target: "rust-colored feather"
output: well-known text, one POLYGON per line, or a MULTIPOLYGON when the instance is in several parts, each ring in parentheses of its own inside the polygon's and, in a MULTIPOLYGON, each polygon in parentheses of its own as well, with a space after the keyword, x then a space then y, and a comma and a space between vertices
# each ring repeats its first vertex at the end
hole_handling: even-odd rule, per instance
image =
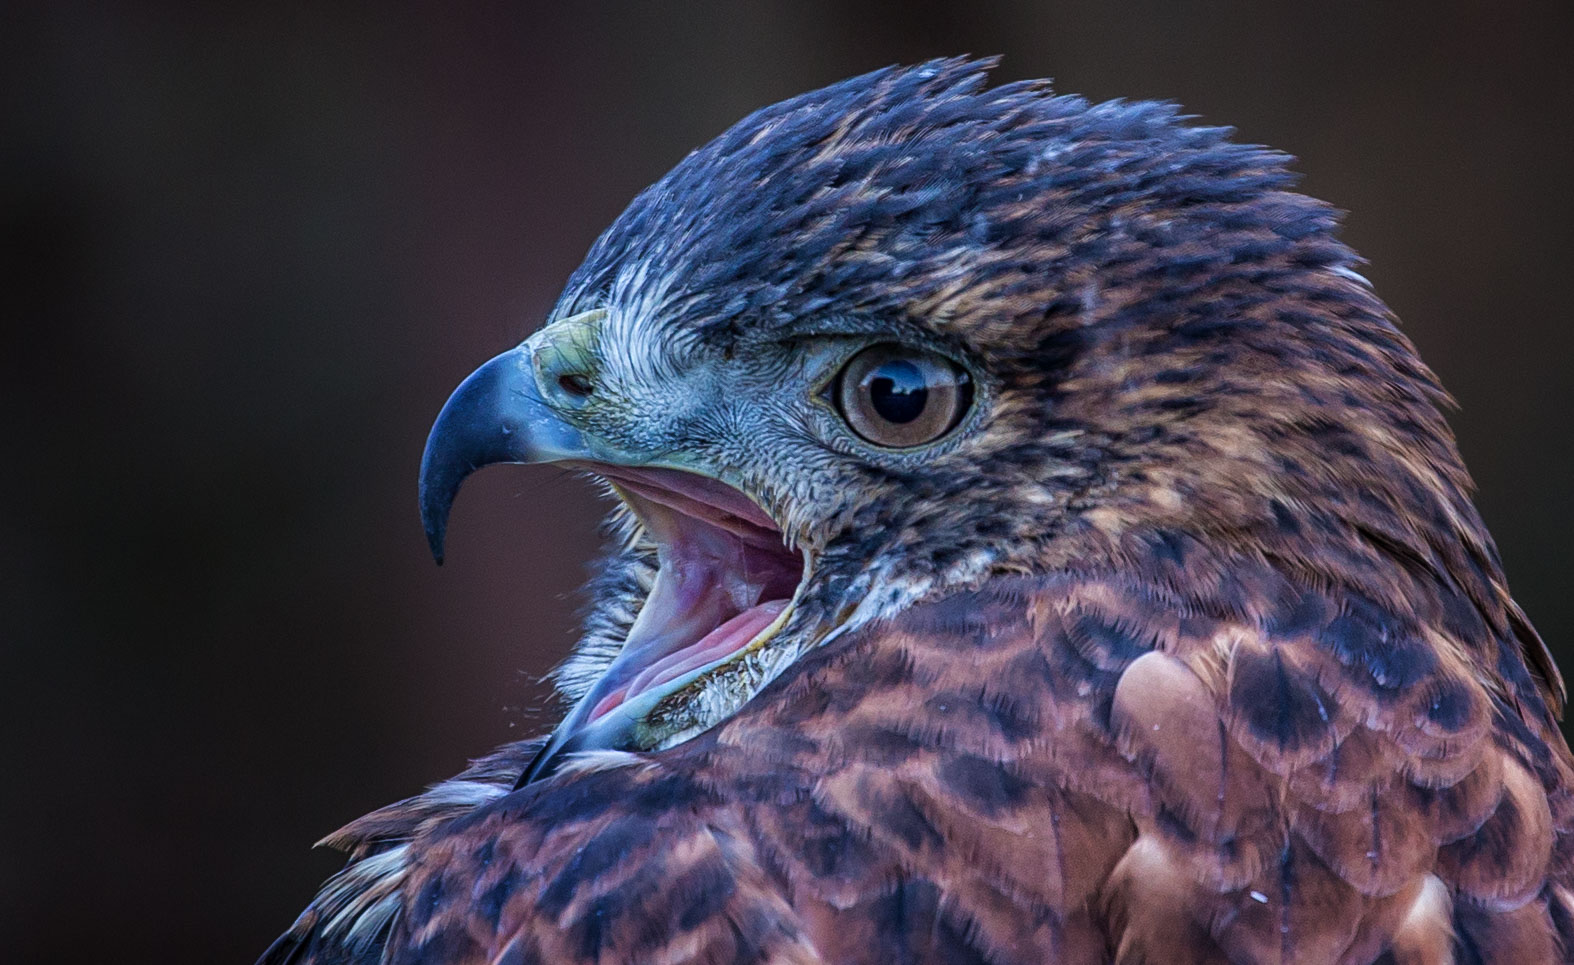
MULTIPOLYGON (((559 312, 597 310, 647 340, 636 347, 730 361, 799 340, 808 322, 843 319, 842 339, 915 339, 974 365, 979 413, 931 449, 874 453, 844 435, 817 437, 802 466, 758 460, 759 440, 707 439, 812 559, 776 646, 786 668, 665 751, 603 750, 516 789, 539 743, 512 745, 427 793, 359 820, 330 839, 352 859, 266 957, 267 965, 531 965, 535 963, 1283 963, 1339 965, 1574 962, 1574 759, 1557 728, 1564 688, 1542 642, 1513 602, 1440 407, 1448 400, 1362 277, 1328 207, 1293 192, 1284 157, 1183 123, 1162 105, 1092 105, 1024 84, 987 92, 978 64, 948 61, 863 77, 765 110, 692 155, 617 221, 568 284, 559 312)), ((601 620, 569 678, 592 676, 652 581, 649 558, 601 620)), ((831 415, 809 400, 776 400, 797 419, 764 449, 831 415)), ((680 363, 664 357, 637 370, 654 380, 680 363)))
MULTIPOLYGON (((1295 641, 1267 637, 1248 620, 1191 620, 1185 630, 1125 662, 1096 657, 1067 638, 1067 622, 1043 614, 1100 613, 1140 628, 1157 604, 1108 580, 1005 580, 877 625, 801 662, 733 721, 680 747, 529 785, 433 823, 419 799, 403 809, 412 826, 387 961, 501 962, 570 961, 1256 962, 1437 961, 1458 934, 1490 962, 1509 949, 1543 954, 1565 940, 1570 872, 1551 857, 1571 829, 1552 820, 1546 783, 1516 758, 1525 752, 1503 728, 1478 738, 1490 745, 1469 775, 1443 787, 1332 760, 1381 760, 1388 731, 1358 727, 1334 747, 1317 735, 1324 760, 1286 777, 1256 762, 1281 750, 1268 729, 1237 739, 1234 729, 1255 712, 1240 701, 1276 695, 1272 687, 1245 693, 1229 673, 1206 682, 1177 655, 1232 639, 1232 653, 1285 651, 1268 671, 1306 659, 1295 641), (1018 703, 1057 711, 998 720, 975 695, 921 727, 913 710, 935 700, 937 681, 970 678, 979 661, 1014 663, 1016 672, 990 679, 1018 703), (1073 733, 1075 747, 1101 747, 1131 775, 1102 784, 1063 748, 1073 733), (1071 650, 1091 674, 1117 669, 1113 687, 1078 690, 1056 666, 1071 650), (993 627, 987 646, 957 633, 980 606, 1001 617, 1004 600, 1022 601, 993 627), (1360 793, 1326 794, 1349 779, 1360 793)), ((387 814, 366 832, 398 836, 387 814)))

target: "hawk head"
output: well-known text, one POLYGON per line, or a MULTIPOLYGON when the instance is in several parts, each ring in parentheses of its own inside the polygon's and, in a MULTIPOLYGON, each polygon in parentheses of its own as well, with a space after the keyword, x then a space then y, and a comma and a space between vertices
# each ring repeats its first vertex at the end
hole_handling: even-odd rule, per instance
POLYGON ((1228 129, 1189 125, 1167 105, 1054 97, 1040 81, 986 89, 987 61, 948 60, 869 74, 762 109, 693 154, 636 199, 595 244, 540 332, 484 365, 457 390, 434 425, 422 466, 422 515, 439 558, 448 508, 465 475, 490 463, 557 462, 600 478, 618 498, 613 535, 583 643, 557 676, 572 709, 522 781, 549 774, 570 751, 667 747, 724 720, 801 654, 842 632, 1003 574, 1167 566, 1177 602, 1217 592, 1234 558, 1266 559, 1320 585, 1342 584, 1383 602, 1393 558, 1477 581, 1466 590, 1496 610, 1509 603, 1439 406, 1445 396, 1360 276, 1328 206, 1292 191, 1284 154, 1228 142, 1228 129))

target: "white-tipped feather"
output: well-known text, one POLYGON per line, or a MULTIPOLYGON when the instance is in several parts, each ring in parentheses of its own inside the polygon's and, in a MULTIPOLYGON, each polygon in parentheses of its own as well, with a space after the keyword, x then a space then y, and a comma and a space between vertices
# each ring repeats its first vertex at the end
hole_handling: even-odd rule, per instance
POLYGON ((312 907, 324 922, 319 931, 322 939, 362 954, 380 939, 399 911, 403 900, 402 889, 411 864, 411 849, 407 840, 434 823, 481 806, 507 794, 510 787, 503 783, 458 778, 437 784, 402 805, 411 815, 409 827, 392 836, 383 849, 353 860, 322 886, 312 907))
POLYGON ((646 757, 630 752, 618 750, 601 749, 580 752, 570 755, 558 770, 558 774, 588 774, 628 767, 654 767, 656 763, 646 757))
POLYGON ((350 864, 326 883, 318 896, 317 906, 332 913, 322 930, 323 936, 360 951, 375 940, 397 911, 400 899, 400 889, 409 866, 409 850, 407 845, 398 845, 350 864))

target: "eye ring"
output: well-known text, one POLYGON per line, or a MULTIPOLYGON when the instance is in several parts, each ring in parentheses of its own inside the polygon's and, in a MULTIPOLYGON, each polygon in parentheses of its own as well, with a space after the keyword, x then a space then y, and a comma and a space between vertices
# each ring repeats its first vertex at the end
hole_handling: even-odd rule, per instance
POLYGON ((968 372, 949 358, 934 352, 893 343, 883 343, 867 347, 848 359, 834 382, 833 402, 840 416, 859 437, 872 444, 890 449, 911 449, 937 441, 953 430, 970 408, 973 398, 973 383, 968 372))

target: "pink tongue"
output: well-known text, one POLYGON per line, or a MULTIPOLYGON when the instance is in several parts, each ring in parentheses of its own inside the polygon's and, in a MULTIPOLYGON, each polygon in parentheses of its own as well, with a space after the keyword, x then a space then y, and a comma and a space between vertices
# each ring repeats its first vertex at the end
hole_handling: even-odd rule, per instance
POLYGON ((788 601, 783 599, 764 602, 740 613, 707 634, 695 643, 671 653, 642 670, 627 687, 608 695, 591 712, 590 719, 594 720, 631 698, 725 657, 739 650, 766 628, 784 609, 788 601))

